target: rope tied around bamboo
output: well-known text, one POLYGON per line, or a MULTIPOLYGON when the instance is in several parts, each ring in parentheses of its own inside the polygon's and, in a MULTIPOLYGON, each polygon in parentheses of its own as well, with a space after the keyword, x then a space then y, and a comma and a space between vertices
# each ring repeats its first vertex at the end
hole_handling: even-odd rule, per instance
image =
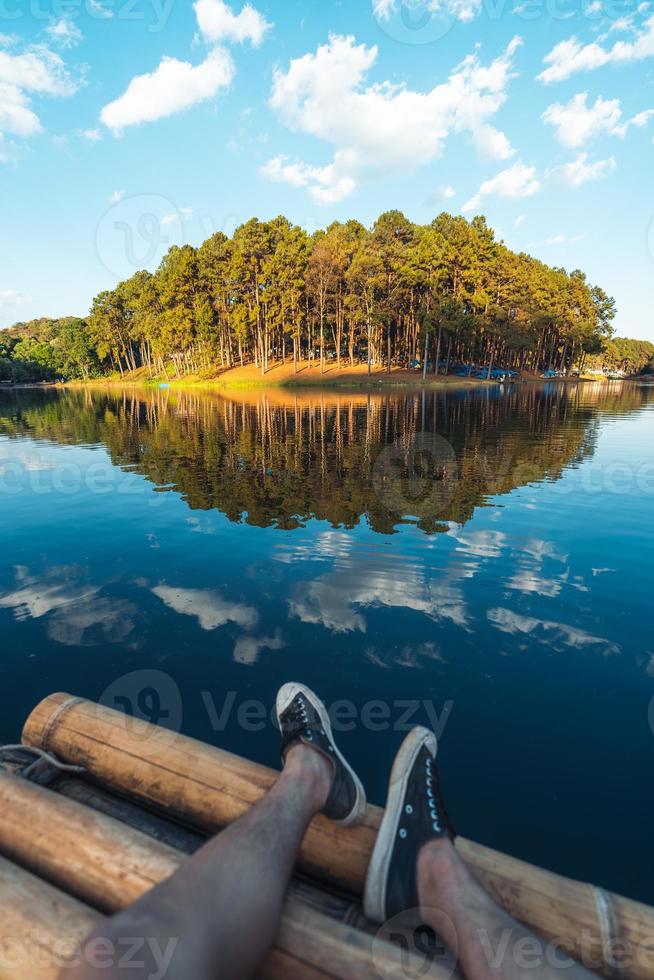
POLYGON ((30 779, 35 772, 40 763, 45 763, 50 767, 60 772, 81 775, 86 772, 86 767, 64 763, 42 748, 21 744, 8 744, 0 747, 0 770, 6 771, 19 770, 22 777, 30 779), (32 760, 31 762, 26 761, 26 756, 32 760))

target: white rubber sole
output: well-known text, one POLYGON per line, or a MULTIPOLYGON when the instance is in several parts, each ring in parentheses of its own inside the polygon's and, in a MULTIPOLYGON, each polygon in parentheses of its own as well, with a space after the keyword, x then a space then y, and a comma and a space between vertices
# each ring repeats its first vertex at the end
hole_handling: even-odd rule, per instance
POLYGON ((316 694, 304 684, 293 682, 288 682, 281 687, 276 697, 276 711, 278 723, 281 727, 280 719, 282 715, 298 694, 302 694, 313 706, 320 718, 322 726, 329 737, 334 747, 336 755, 353 780, 356 790, 356 796, 354 805, 349 815, 341 820, 332 821, 341 826, 350 826, 361 822, 366 809, 366 798, 365 791, 358 777, 339 750, 333 737, 330 719, 324 704, 316 694))
POLYGON ((366 917, 376 922, 384 922, 386 918, 386 892, 389 868, 393 852, 393 846, 398 830, 399 823, 403 808, 408 779, 420 749, 425 746, 435 759, 437 748, 437 741, 434 733, 423 727, 417 726, 405 738, 395 758, 391 772, 386 807, 372 854, 367 874, 364 896, 364 910, 366 917))

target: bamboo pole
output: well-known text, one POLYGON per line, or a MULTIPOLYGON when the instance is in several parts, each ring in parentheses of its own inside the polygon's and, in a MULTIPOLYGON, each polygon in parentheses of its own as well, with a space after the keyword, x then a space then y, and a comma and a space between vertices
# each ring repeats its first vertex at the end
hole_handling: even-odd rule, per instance
MULTIPOLYGON (((51 751, 67 762, 85 766, 96 779, 115 789, 206 832, 213 832, 244 814, 276 780, 275 771, 192 739, 128 717, 118 712, 66 694, 52 695, 35 708, 26 723, 23 735, 25 743, 51 751)), ((584 883, 573 881, 461 838, 457 842, 458 851, 491 895, 512 914, 539 934, 553 940, 609 977, 620 974, 633 980, 654 980, 654 909, 584 883)), ((318 879, 327 880, 360 894, 382 813, 378 807, 368 806, 362 825, 342 829, 319 815, 310 826, 301 849, 300 862, 303 869, 318 879)))
POLYGON ((57 980, 63 968, 73 966, 79 956, 82 942, 101 920, 100 915, 21 868, 0 857, 0 980, 57 980))
MULTIPOLYGON (((187 857, 183 853, 103 813, 16 776, 0 772, 0 851, 31 871, 109 914, 131 905, 156 884, 170 876, 187 857)), ((374 980, 381 971, 382 978, 405 980, 407 974, 398 949, 384 941, 338 921, 294 894, 288 895, 275 945, 258 975, 269 980, 328 977, 338 980, 374 980)), ((0 917, 14 900, 10 882, 4 895, 0 876, 0 917)), ((441 970, 436 962, 428 975, 436 980, 449 980, 451 971, 441 970)), ((93 924, 77 932, 77 939, 83 939, 93 924)), ((423 964, 415 958, 412 966, 417 976, 423 964)), ((328 895, 321 906, 329 907, 328 895)), ((29 920, 29 905, 24 912, 29 920)), ((22 976, 32 978, 28 970, 22 976)))
POLYGON ((156 884, 174 873, 184 858, 179 852, 107 816, 18 777, 0 771, 0 852, 83 901, 106 913, 110 913, 131 903, 156 884))

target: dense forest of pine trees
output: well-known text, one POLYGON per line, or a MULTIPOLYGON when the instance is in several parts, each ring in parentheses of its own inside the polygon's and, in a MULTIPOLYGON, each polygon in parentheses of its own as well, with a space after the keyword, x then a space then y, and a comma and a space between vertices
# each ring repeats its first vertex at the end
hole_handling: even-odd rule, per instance
MULTIPOLYGON (((198 248, 172 246, 154 275, 144 270, 95 297, 88 317, 24 324, 0 333, 0 379, 85 378, 143 370, 148 377, 180 378, 188 374, 214 376, 220 369, 251 363, 264 374, 274 362, 348 365, 362 362, 373 368, 411 367, 444 373, 457 363, 474 364, 490 373, 494 366, 536 371, 553 368, 564 372, 603 356, 620 357, 619 340, 611 341, 615 302, 598 286, 589 285, 583 272, 552 268, 526 254, 516 254, 496 239, 483 217, 468 220, 443 213, 427 226, 413 224, 398 210, 382 214, 370 230, 352 219, 311 235, 281 216, 267 223, 253 219, 237 228, 231 238, 216 233, 198 248)), ((640 369, 648 358, 641 348, 627 351, 623 367, 640 369)))

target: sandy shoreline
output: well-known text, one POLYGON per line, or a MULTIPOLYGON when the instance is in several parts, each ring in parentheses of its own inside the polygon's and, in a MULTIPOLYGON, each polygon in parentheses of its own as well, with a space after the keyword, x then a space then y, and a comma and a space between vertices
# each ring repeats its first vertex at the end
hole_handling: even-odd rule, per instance
MULTIPOLYGON (((199 375, 165 379, 164 377, 148 378, 147 371, 143 370, 121 377, 116 375, 84 382, 80 381, 68 382, 68 386, 94 386, 168 385, 175 388, 192 387, 215 389, 242 389, 276 387, 293 388, 330 388, 334 387, 376 390, 380 388, 433 387, 454 386, 458 387, 497 386, 499 381, 474 378, 464 378, 453 374, 436 376, 429 373, 424 381, 422 371, 393 368, 389 374, 385 368, 373 370, 369 375, 366 364, 338 368, 333 364, 327 364, 322 374, 319 367, 302 363, 294 373, 292 363, 272 365, 264 376, 254 365, 227 369, 208 377, 199 375)), ((585 378, 572 377, 568 378, 544 379, 538 375, 526 373, 508 383, 543 383, 550 380, 560 383, 608 383, 608 379, 585 378)))

